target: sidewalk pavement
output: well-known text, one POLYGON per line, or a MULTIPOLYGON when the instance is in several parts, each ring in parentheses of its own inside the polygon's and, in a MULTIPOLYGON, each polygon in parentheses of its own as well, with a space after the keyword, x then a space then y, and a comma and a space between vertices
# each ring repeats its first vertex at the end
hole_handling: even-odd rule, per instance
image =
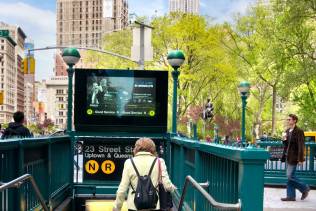
POLYGON ((264 190, 264 211, 316 211, 316 190, 312 190, 310 191, 308 196, 305 200, 301 200, 300 198, 301 194, 297 189, 296 194, 296 201, 292 202, 284 202, 280 200, 281 197, 285 197, 286 195, 286 188, 279 188, 265 187, 264 190))

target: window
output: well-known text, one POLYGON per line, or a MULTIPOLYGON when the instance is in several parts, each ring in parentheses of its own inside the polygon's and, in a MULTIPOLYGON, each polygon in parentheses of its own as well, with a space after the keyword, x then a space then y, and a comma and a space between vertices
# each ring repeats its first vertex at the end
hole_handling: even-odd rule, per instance
POLYGON ((56 92, 56 94, 63 94, 64 92, 65 91, 61 89, 57 89, 56 92))

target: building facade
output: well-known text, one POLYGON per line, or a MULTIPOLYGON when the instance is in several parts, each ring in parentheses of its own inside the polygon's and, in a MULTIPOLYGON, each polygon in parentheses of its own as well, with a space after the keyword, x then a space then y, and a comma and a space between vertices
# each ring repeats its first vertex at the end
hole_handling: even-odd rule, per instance
MULTIPOLYGON (((64 46, 85 47, 94 48, 101 48, 102 44, 102 36, 107 33, 123 29, 128 26, 128 5, 127 0, 57 0, 57 46, 64 46)), ((67 76, 67 66, 65 65, 61 56, 61 51, 58 50, 55 56, 55 67, 54 71, 56 76, 67 76)), ((82 58, 76 65, 76 67, 88 67, 92 65, 83 62, 85 51, 80 52, 82 58)))
POLYGON ((200 0, 169 0, 169 12, 181 12, 188 13, 199 14, 200 6, 199 8, 200 2, 200 0))
POLYGON ((57 53, 55 55, 55 66, 54 70, 55 76, 65 76, 69 75, 67 73, 67 66, 63 60, 62 56, 61 55, 61 51, 59 50, 57 50, 57 53))
POLYGON ((15 78, 16 74, 15 61, 15 49, 16 43, 9 34, 9 30, 0 30, 0 52, 1 56, 0 67, 0 90, 3 95, 3 102, 0 106, 0 122, 1 124, 10 122, 11 121, 16 108, 15 107, 16 103, 15 86, 15 78))
POLYGON ((11 122, 14 111, 20 111, 24 112, 25 95, 24 80, 24 73, 22 67, 22 62, 24 55, 24 46, 26 35, 20 27, 11 25, 1 22, 0 23, 0 30, 7 32, 7 36, 2 36, 3 45, 2 50, 4 55, 3 62, 3 71, 1 79, 1 88, 3 92, 4 100, 3 110, 0 109, 0 113, 1 111, 3 116, 3 123, 11 122), (11 52, 12 48, 10 40, 11 38, 15 44, 14 45, 13 54, 14 52, 13 63, 14 61, 13 70, 8 56, 11 52), (10 42, 6 42, 6 40, 10 42))
POLYGON ((45 82, 46 92, 45 113, 45 117, 51 119, 54 123, 57 128, 62 129, 66 129, 67 120, 67 116, 68 86, 68 77, 66 76, 57 76, 51 78, 45 82))
POLYGON ((105 33, 115 30, 120 30, 124 28, 128 25, 128 7, 127 0, 57 0, 57 45, 62 46, 78 46, 85 47, 100 48, 102 36, 105 33))
POLYGON ((28 52, 29 49, 34 49, 34 44, 32 41, 28 40, 25 44, 25 57, 28 58, 29 56, 28 63, 28 69, 27 67, 28 72, 24 71, 24 88, 25 92, 24 101, 24 111, 27 122, 27 124, 33 123, 36 121, 35 112, 35 108, 34 103, 36 98, 35 97, 35 74, 34 70, 30 70, 36 67, 31 67, 31 59, 35 60, 33 51, 28 52))

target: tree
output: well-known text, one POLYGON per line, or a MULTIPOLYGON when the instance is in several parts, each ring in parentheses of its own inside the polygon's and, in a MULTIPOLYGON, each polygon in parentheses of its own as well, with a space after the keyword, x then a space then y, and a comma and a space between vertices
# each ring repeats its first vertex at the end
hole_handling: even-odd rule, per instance
MULTIPOLYGON (((171 71, 166 58, 169 49, 180 49, 184 51, 186 58, 185 64, 181 68, 180 72, 179 87, 178 114, 179 118, 183 118, 187 113, 190 106, 204 106, 206 99, 210 98, 218 112, 225 111, 227 116, 234 116, 235 119, 239 114, 237 103, 233 99, 239 99, 236 90, 236 85, 237 71, 235 59, 227 56, 227 53, 220 42, 221 37, 225 28, 219 25, 215 25, 211 26, 204 17, 190 14, 177 13, 173 13, 169 15, 154 18, 151 23, 153 27, 152 42, 154 49, 154 61, 145 63, 145 69, 158 69, 171 71)), ((112 33, 105 36, 103 48, 119 54, 129 55, 131 43, 131 30, 128 29, 123 31, 112 33)), ((91 62, 96 64, 97 68, 126 68, 135 67, 134 63, 116 58, 110 58, 110 56, 100 56, 100 54, 93 52, 89 52, 89 56, 87 60, 91 59, 91 62)), ((172 98, 170 97, 169 105, 171 105, 172 98)))
POLYGON ((291 70, 290 74, 286 75, 285 80, 287 81, 282 88, 283 95, 291 99, 299 105, 299 114, 304 118, 304 122, 308 124, 310 128, 316 128, 315 119, 312 114, 316 112, 316 86, 315 88, 316 80, 316 36, 316 5, 314 0, 306 0, 300 1, 289 0, 285 1, 275 1, 275 7, 282 7, 284 12, 282 14, 283 19, 281 19, 287 36, 280 37, 280 41, 284 43, 287 50, 291 58, 289 61, 289 67, 291 70))
MULTIPOLYGON (((293 58, 293 53, 286 40, 292 39, 289 33, 293 28, 287 26, 288 22, 288 18, 287 14, 288 8, 286 1, 272 1, 269 3, 259 1, 258 4, 250 8, 249 12, 246 16, 237 18, 237 22, 236 29, 227 27, 227 32, 233 42, 233 45, 229 45, 224 41, 225 46, 233 55, 237 55, 244 64, 245 70, 241 70, 241 75, 247 75, 249 79, 251 79, 256 88, 257 96, 262 96, 256 99, 259 100, 259 112, 256 113, 256 118, 254 118, 257 123, 260 123, 260 117, 263 106, 269 97, 266 93, 268 91, 266 86, 268 85, 271 89, 272 95, 272 134, 275 135, 276 121, 276 97, 282 95, 284 92, 284 84, 288 84, 286 79, 294 72, 292 67, 294 62, 293 58)), ((300 38, 301 42, 304 38, 300 38)), ((303 65, 307 65, 305 61, 303 65)))
MULTIPOLYGON (((179 87, 179 93, 178 116, 181 117, 186 114, 189 107, 193 105, 204 106, 206 99, 210 98, 212 102, 219 102, 226 93, 229 95, 235 92, 226 92, 231 89, 236 92, 234 84, 236 80, 236 64, 232 58, 228 57, 226 52, 222 47, 219 38, 222 36, 224 28, 221 26, 210 26, 203 17, 190 14, 176 13, 169 14, 171 15, 155 18, 152 23, 154 28, 153 35, 153 44, 155 52, 154 59, 155 64, 164 68, 168 68, 168 63, 166 60, 166 52, 171 49, 182 49, 185 53, 186 59, 185 63, 181 68, 179 87)), ((225 105, 223 107, 217 106, 221 108, 229 107, 225 105)), ((228 108, 234 108, 234 106, 228 108)))

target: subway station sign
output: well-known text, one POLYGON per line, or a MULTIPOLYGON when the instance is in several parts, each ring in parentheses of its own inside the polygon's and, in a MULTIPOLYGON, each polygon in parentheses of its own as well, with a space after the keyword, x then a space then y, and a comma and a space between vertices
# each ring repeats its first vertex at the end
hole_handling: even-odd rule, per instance
POLYGON ((133 147, 135 142, 129 143, 110 143, 99 141, 101 142, 84 142, 83 149, 83 172, 84 170, 83 179, 86 180, 105 180, 118 181, 121 179, 121 175, 123 170, 125 160, 131 158, 133 153, 133 147))

